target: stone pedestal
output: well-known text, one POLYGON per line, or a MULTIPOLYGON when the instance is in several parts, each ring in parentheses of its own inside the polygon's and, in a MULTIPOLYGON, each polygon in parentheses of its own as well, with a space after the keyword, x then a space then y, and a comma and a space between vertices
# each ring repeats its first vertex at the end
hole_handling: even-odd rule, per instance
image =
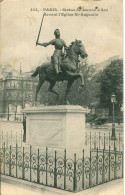
POLYGON ((85 134, 85 114, 90 111, 89 110, 80 106, 65 105, 62 105, 58 106, 46 106, 32 107, 24 109, 23 111, 26 115, 26 143, 31 145, 40 146, 50 147, 61 148, 70 148, 68 149, 77 148, 83 148, 84 146, 85 134))

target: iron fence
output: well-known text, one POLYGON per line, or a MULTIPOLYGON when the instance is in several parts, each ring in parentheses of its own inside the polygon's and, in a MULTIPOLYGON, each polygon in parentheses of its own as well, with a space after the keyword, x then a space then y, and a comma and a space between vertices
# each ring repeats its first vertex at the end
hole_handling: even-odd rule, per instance
POLYGON ((38 149, 37 150, 33 150, 32 146, 25 148, 18 148, 17 143, 15 149, 11 146, 7 149, 4 142, 4 146, 0 150, 0 156, 1 174, 2 174, 25 180, 43 185, 49 186, 73 192, 76 192, 84 190, 115 179, 122 178, 123 176, 123 152, 116 150, 112 151, 109 145, 109 150, 105 150, 93 149, 87 152, 83 150, 82 152, 82 156, 77 158, 77 153, 73 154, 73 158, 68 156, 66 148, 62 153, 55 151, 52 153, 49 152, 50 149, 46 148, 42 151, 38 149))
MULTIPOLYGON (((86 132, 85 137, 85 147, 89 147, 91 149, 96 149, 98 147, 99 151, 101 149, 108 150, 110 145, 111 150, 114 150, 115 147, 117 151, 123 151, 124 144, 123 143, 123 138, 120 133, 118 134, 116 134, 116 139, 112 139, 109 131, 109 134, 104 133, 104 134, 99 132, 94 134, 90 132, 86 132)), ((22 147, 22 142, 25 142, 24 132, 23 131, 17 132, 12 132, 14 131, 8 132, 6 132, 6 133, 2 131, 1 138, 1 140, 2 148, 5 141, 6 147, 7 147, 11 145, 12 147, 16 147, 17 142, 18 143, 18 147, 22 147)))
POLYGON ((14 122, 19 122, 19 123, 23 121, 23 114, 19 114, 15 112, 16 113, 0 113, 0 119, 3 121, 14 121, 12 122, 16 121, 14 122))
POLYGON ((123 151, 124 144, 123 143, 123 139, 124 139, 119 132, 119 134, 116 134, 116 139, 112 139, 111 136, 110 131, 109 134, 105 134, 104 132, 104 134, 99 132, 99 133, 92 134, 91 132, 87 133, 86 131, 85 140, 85 146, 90 148, 91 149, 96 149, 98 146, 99 150, 101 149, 108 150, 110 146, 111 151, 112 149, 113 151, 115 147, 117 151, 123 151))
POLYGON ((23 137, 23 132, 22 131, 18 132, 12 132, 14 131, 8 132, 9 131, 5 132, 2 131, 1 133, 0 140, 1 142, 0 147, 3 147, 4 146, 4 142, 7 149, 11 144, 11 147, 16 147, 17 142, 18 143, 18 147, 22 147, 23 137))

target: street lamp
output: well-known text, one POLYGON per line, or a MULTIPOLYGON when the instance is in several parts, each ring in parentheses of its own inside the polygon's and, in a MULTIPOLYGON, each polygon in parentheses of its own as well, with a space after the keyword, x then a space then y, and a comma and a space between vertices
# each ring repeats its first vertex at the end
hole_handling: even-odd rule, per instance
POLYGON ((111 95, 111 100, 113 107, 113 113, 112 126, 112 134, 111 139, 115 140, 116 139, 115 130, 114 116, 114 105, 116 102, 116 97, 113 93, 113 95, 111 95))

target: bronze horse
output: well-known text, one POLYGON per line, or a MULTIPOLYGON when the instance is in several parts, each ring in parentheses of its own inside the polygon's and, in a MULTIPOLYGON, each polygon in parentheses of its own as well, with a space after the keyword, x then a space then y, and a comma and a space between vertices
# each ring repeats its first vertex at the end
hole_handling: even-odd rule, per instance
POLYGON ((49 91, 57 95, 57 101, 59 98, 59 94, 55 91, 53 89, 57 81, 64 81, 64 80, 68 81, 67 86, 66 92, 64 100, 67 101, 67 97, 70 89, 73 83, 76 79, 81 78, 81 85, 84 86, 84 82, 83 75, 80 71, 78 65, 78 60, 79 54, 83 59, 86 58, 88 56, 81 41, 77 40, 73 41, 68 48, 66 56, 63 58, 62 63, 60 66, 62 71, 63 72, 57 75, 55 71, 54 64, 53 66, 52 62, 45 62, 40 66, 36 68, 35 72, 30 76, 35 77, 39 74, 39 81, 37 86, 36 89, 35 101, 37 101, 37 96, 40 89, 44 81, 48 81, 50 84, 48 91, 49 91))

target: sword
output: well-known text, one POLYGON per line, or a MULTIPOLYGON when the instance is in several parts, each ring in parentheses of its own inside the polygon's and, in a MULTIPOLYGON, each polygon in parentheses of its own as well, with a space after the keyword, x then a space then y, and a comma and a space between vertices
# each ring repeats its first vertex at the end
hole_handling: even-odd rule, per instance
POLYGON ((39 31, 36 43, 36 47, 37 46, 39 39, 40 34, 43 22, 45 12, 42 17, 42 19, 39 31))

